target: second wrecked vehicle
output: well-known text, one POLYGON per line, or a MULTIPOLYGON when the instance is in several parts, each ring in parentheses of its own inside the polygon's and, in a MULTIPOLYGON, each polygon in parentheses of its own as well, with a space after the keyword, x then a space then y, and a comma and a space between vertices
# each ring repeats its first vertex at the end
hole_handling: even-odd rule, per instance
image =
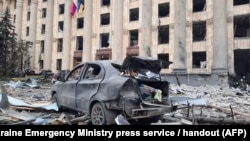
POLYGON ((169 92, 169 82, 161 80, 160 72, 162 62, 156 59, 139 57, 132 57, 130 56, 125 59, 123 63, 108 60, 104 60, 91 62, 87 62, 83 64, 77 65, 74 69, 70 71, 63 81, 59 81, 54 84, 51 92, 53 101, 57 102, 59 108, 68 108, 79 112, 83 114, 89 114, 93 125, 104 125, 115 124, 115 119, 117 116, 122 114, 131 124, 148 124, 154 120, 156 120, 164 114, 168 112, 172 112, 176 108, 168 102, 169 92), (137 75, 133 77, 130 74, 131 71, 135 71, 137 75))

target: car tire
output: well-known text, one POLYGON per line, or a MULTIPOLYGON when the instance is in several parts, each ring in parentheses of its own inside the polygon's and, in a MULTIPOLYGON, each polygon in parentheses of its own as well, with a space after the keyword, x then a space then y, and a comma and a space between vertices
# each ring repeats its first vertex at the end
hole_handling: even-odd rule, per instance
POLYGON ((115 122, 115 117, 117 116, 116 112, 109 110, 106 109, 105 106, 104 106, 100 103, 95 103, 92 108, 91 111, 91 119, 92 125, 103 125, 114 124, 115 122))

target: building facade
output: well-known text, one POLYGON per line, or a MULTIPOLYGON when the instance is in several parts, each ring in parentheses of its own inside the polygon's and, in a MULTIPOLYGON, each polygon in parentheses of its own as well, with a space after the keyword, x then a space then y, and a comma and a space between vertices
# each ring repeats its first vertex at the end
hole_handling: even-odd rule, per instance
POLYGON ((216 73, 233 74, 250 73, 250 0, 82 0, 83 11, 74 10, 73 5, 78 6, 77 0, 0 0, 0 10, 2 14, 8 6, 13 17, 13 22, 16 27, 15 31, 18 35, 18 40, 32 41, 33 45, 30 51, 30 67, 38 72, 42 69, 48 69, 53 71, 60 70, 69 70, 79 63, 89 61, 110 59, 115 60, 123 60, 127 55, 140 56, 147 56, 173 62, 169 67, 165 67, 162 72, 167 73, 210 74, 216 73))

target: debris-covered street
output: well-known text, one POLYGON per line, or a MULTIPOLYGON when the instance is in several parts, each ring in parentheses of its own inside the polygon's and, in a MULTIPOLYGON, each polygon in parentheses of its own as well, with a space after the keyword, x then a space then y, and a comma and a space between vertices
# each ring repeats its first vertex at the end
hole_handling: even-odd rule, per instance
MULTIPOLYGON (((250 10, 249 6, 250 0, 192 0, 188 1, 182 0, 126 0, 122 1, 108 0, 96 1, 86 0, 45 0, 36 2, 31 0, 0 0, 0 125, 142 125, 250 125, 250 10)), ((233 130, 232 135, 236 132, 233 130)))
MULTIPOLYGON (((150 124, 155 125, 189 125, 218 124, 227 124, 231 125, 238 124, 242 125, 245 124, 250 124, 249 116, 250 118, 250 99, 249 88, 246 92, 239 89, 231 88, 228 86, 213 86, 205 85, 197 87, 171 84, 170 87, 170 98, 173 103, 178 103, 178 111, 171 113, 167 113, 158 121, 150 124)), ((22 125, 26 124, 31 125, 82 125, 92 124, 88 115, 80 116, 76 113, 68 110, 58 111, 56 105, 51 102, 50 90, 53 83, 43 83, 39 82, 35 83, 31 81, 26 82, 31 85, 29 85, 16 81, 18 82, 1 82, 2 87, 1 90, 0 106, 1 110, 0 115, 0 124, 11 125, 22 125)), ((122 121, 122 117, 117 116, 117 125, 130 124, 122 121)))

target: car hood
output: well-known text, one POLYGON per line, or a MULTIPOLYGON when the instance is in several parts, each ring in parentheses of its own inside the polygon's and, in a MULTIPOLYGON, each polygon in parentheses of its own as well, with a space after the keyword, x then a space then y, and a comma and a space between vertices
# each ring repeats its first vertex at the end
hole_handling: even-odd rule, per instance
POLYGON ((168 66, 173 62, 168 62, 156 59, 150 57, 134 56, 130 56, 126 57, 122 64, 122 71, 129 70, 133 69, 138 71, 139 72, 144 73, 142 72, 150 71, 154 73, 159 74, 162 68, 162 66, 163 64, 168 66))

